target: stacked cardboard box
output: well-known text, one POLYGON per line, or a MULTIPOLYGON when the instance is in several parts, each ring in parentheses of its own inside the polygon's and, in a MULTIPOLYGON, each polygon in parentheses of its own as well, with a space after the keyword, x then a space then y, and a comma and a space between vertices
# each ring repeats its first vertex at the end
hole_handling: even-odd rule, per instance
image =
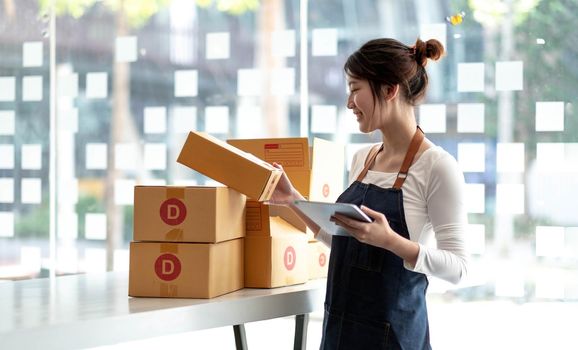
POLYGON ((225 187, 177 187, 155 186, 135 186, 134 239, 130 247, 129 296, 162 297, 210 298, 243 288, 244 258, 244 210, 246 197, 235 190, 225 187))
MULTIPOLYGON (((307 138, 277 138, 273 139, 245 139, 227 140, 228 143, 265 161, 271 163, 275 162, 281 164, 290 180, 297 190, 308 199, 313 201, 334 202, 343 190, 343 171, 345 164, 344 149, 342 145, 321 139, 315 138, 310 148, 307 138)), ((261 204, 261 213, 268 211, 268 215, 262 214, 261 221, 266 222, 268 217, 271 234, 261 231, 258 235, 252 234, 249 225, 252 220, 248 201, 247 209, 246 272, 246 285, 257 283, 250 277, 259 273, 251 271, 255 263, 251 261, 251 255, 247 253, 257 251, 268 245, 262 242, 269 240, 274 247, 274 241, 279 241, 278 233, 297 231, 306 233, 309 247, 305 251, 308 263, 307 271, 310 279, 323 277, 327 276, 327 270, 329 251, 323 244, 315 240, 313 233, 297 215, 289 207, 279 206, 269 206, 266 211, 261 204), (279 221, 286 225, 278 225, 279 221)), ((260 280, 259 284, 269 284, 274 285, 273 278, 269 281, 260 280)), ((281 269, 271 269, 279 274, 281 269)))

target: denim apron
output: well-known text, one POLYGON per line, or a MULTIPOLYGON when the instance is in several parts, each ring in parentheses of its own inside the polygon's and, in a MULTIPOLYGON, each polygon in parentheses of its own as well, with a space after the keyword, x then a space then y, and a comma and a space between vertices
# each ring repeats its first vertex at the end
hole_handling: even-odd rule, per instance
MULTIPOLYGON (((428 283, 426 275, 407 270, 402 259, 388 250, 365 244, 352 237, 333 236, 332 241, 327 285, 321 349, 393 349, 414 350, 431 349, 429 342, 429 330, 425 296, 428 283)), ((361 182, 383 146, 372 149, 366 160, 364 168, 354 183, 341 194, 337 201, 366 206, 384 214, 393 230, 405 238, 410 239, 404 212, 402 186, 410 166, 424 137, 423 131, 418 127, 410 145, 393 187, 385 188, 361 182)))

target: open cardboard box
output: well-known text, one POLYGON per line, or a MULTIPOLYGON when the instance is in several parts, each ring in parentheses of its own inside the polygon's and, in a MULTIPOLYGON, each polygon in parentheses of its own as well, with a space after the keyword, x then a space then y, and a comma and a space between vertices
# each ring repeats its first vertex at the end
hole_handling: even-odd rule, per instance
POLYGON ((282 172, 268 163, 206 133, 200 132, 190 132, 176 161, 244 194, 250 198, 260 201, 269 200, 281 176, 282 172))

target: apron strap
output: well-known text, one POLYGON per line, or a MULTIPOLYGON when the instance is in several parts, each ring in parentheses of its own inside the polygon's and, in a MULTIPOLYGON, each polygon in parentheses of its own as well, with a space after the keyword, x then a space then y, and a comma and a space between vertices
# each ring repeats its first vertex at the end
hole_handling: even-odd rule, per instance
POLYGON ((357 181, 361 182, 366 175, 369 169, 374 162, 377 155, 383 148, 383 144, 379 145, 375 145, 370 151, 365 161, 365 165, 363 169, 357 178, 357 181))
POLYGON ((408 171, 419 149, 421 144, 424 139, 424 133, 420 127, 418 126, 409 146, 403 162, 394 184, 392 188, 400 189, 404 182, 407 177, 408 171))
MULTIPOLYGON (((400 189, 404 182, 407 177, 408 171, 422 142, 424 139, 424 134, 421 128, 418 126, 409 146, 403 162, 394 184, 392 188, 400 189)), ((358 176, 357 181, 361 182, 366 175, 369 169, 374 162, 378 153, 383 149, 383 144, 379 145, 375 145, 370 151, 366 159, 364 168, 358 176)))

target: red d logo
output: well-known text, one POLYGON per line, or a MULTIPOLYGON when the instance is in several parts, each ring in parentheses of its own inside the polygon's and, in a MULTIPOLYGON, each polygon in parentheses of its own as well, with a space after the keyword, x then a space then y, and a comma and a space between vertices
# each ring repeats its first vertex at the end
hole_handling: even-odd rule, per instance
POLYGON ((325 198, 327 198, 328 197, 330 192, 330 188, 328 184, 324 184, 322 189, 322 193, 325 198))
POLYGON ((291 271, 294 267, 296 262, 296 254, 295 249, 291 246, 290 246, 286 248, 284 255, 284 264, 287 270, 291 271))
POLYGON ((326 263, 326 257, 325 253, 321 253, 319 256, 319 265, 322 267, 324 267, 326 263))
POLYGON ((181 263, 179 258, 172 254, 166 253, 161 255, 156 259, 155 264, 155 273, 161 280, 166 281, 172 281, 178 277, 181 271, 181 263))
POLYGON ((173 226, 178 225, 182 223, 186 217, 187 213, 186 207, 182 201, 176 198, 170 198, 165 201, 161 204, 160 211, 160 216, 163 221, 167 224, 173 226))

